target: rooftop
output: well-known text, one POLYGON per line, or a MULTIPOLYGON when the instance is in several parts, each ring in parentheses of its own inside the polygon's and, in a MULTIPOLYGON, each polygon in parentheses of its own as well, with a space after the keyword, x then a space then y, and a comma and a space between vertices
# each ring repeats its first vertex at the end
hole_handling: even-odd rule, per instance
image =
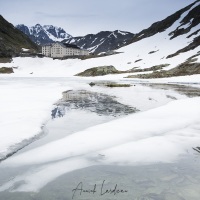
POLYGON ((58 43, 63 46, 63 47, 68 48, 81 49, 79 47, 74 44, 63 43, 59 42, 57 42, 53 43, 44 45, 41 45, 45 47, 48 46, 52 46, 54 44, 58 43))
POLYGON ((79 47, 73 44, 63 43, 62 43, 65 47, 70 48, 81 49, 79 47))

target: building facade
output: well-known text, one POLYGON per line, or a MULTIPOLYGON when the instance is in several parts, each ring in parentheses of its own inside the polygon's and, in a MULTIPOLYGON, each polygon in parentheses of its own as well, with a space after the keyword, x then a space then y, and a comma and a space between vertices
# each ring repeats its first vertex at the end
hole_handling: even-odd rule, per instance
POLYGON ((51 45, 45 45, 47 46, 42 46, 42 54, 48 57, 51 57, 51 45))
POLYGON ((81 49, 75 45, 70 44, 66 44, 57 42, 50 45, 46 45, 42 46, 42 54, 48 57, 57 58, 61 58, 69 56, 71 57, 76 56, 82 56, 89 55, 89 51, 84 49, 81 49))

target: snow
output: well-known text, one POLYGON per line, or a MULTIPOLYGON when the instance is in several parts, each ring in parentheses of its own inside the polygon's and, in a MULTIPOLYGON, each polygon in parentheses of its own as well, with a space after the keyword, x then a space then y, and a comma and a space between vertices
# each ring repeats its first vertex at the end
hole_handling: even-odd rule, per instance
POLYGON ((117 36, 114 32, 110 35, 113 35, 116 39, 117 37, 117 36))
MULTIPOLYGON (((100 153, 106 155, 107 161, 110 162, 109 156, 107 159, 107 150, 112 157, 113 162, 128 162, 133 163, 137 161, 132 155, 137 155, 138 152, 131 151, 131 155, 127 152, 132 142, 133 150, 135 147, 134 143, 138 143, 150 139, 149 144, 155 144, 151 142, 153 137, 157 138, 166 139, 165 144, 169 143, 169 146, 173 146, 173 155, 171 149, 161 145, 159 147, 159 155, 162 151, 162 157, 157 157, 157 145, 153 148, 145 148, 147 150, 152 151, 148 156, 152 162, 171 162, 178 158, 177 156, 185 153, 188 148, 192 146, 199 145, 199 139, 200 107, 199 108, 200 98, 194 98, 192 99, 184 99, 171 102, 164 106, 147 111, 132 115, 100 125, 95 126, 73 134, 61 139, 24 153, 12 159, 4 162, 7 164, 15 166, 19 165, 36 164, 49 162, 81 155, 87 155, 93 153, 97 154, 100 153), (116 148, 122 150, 121 155, 116 156, 111 153, 115 151, 111 148, 116 148), (128 148, 121 148, 121 145, 127 145, 128 148), (126 153, 128 159, 123 160, 126 153)), ((146 153, 143 156, 141 151, 140 156, 145 157, 146 153)), ((143 144, 140 149, 144 148, 143 144)), ((142 159, 145 164, 146 160, 142 159)))
POLYGON ((121 102, 121 103, 135 107, 140 110, 143 111, 161 106, 171 101, 170 99, 165 96, 170 95, 178 99, 184 99, 186 97, 171 91, 155 90, 148 87, 137 85, 137 87, 125 88, 114 88, 109 90, 104 87, 93 88, 88 85, 87 78, 84 82, 82 79, 83 84, 80 84, 81 78, 65 79, 55 78, 14 78, 1 78, 0 85, 1 94, 0 105, 1 114, 0 119, 1 130, 2 132, 0 136, 0 158, 2 158, 11 152, 19 148, 20 143, 27 139, 31 139, 41 133, 43 124, 51 118, 51 111, 54 107, 54 103, 60 99, 63 91, 71 89, 77 90, 82 89, 88 90, 94 92, 98 92, 113 96, 115 96, 117 101, 121 102), (149 100, 150 97, 152 101, 149 100))
MULTIPOLYGON (((156 89, 156 90, 150 87, 138 84, 137 84, 133 81, 132 85, 133 85, 132 87, 128 88, 115 88, 109 89, 105 87, 99 87, 83 88, 93 92, 97 91, 101 93, 108 94, 108 95, 117 97, 116 100, 123 104, 135 107, 141 111, 145 111, 151 109, 164 105, 170 102, 172 100, 168 98, 165 97, 169 95, 174 97, 177 99, 183 99, 187 97, 182 95, 181 95, 169 90, 156 89)), ((131 83, 131 81, 126 82, 121 81, 120 83, 131 83)))
POLYGON ((145 81, 153 83, 176 83, 191 84, 199 84, 200 86, 200 76, 198 73, 197 75, 183 76, 173 77, 167 78, 151 79, 143 79, 143 81, 145 81))
POLYGON ((25 52, 29 51, 29 49, 23 48, 22 47, 22 51, 25 52))
POLYGON ((48 36, 51 40, 61 42, 62 40, 71 38, 72 36, 67 33, 61 33, 60 37, 59 35, 59 31, 61 30, 65 31, 62 28, 50 25, 46 25, 42 26, 39 24, 34 25, 36 26, 27 27, 29 30, 31 35, 32 34, 34 35, 35 33, 37 38, 38 33, 42 31, 44 31, 48 36), (49 32, 48 30, 54 28, 57 36, 56 37, 49 32))
POLYGON ((199 144, 200 134, 199 136, 200 122, 200 106, 199 108, 200 97, 191 99, 183 99, 171 102, 163 106, 116 120, 89 128, 83 131, 77 132, 59 140, 54 141, 42 146, 23 153, 10 159, 6 160, 3 164, 4 167, 16 167, 37 164, 37 168, 24 173, 14 178, 10 181, 0 187, 1 191, 11 188, 12 191, 38 191, 49 182, 53 180, 64 173, 90 166, 97 165, 108 165, 112 164, 125 165, 140 165, 161 162, 168 163, 177 161, 187 154, 192 154, 191 147, 195 147, 199 144), (19 184, 19 186, 13 187, 17 182, 23 180, 23 184, 19 184), (103 158, 99 155, 104 155, 103 158))
POLYGON ((87 49, 88 50, 92 53, 102 44, 106 41, 104 40, 99 44, 94 46, 87 49))
POLYGON ((91 44, 92 44, 99 38, 95 38, 92 42, 91 44))
POLYGON ((21 83, 20 79, 14 79, 14 81, 10 81, 6 80, 1 80, 0 88, 1 92, 0 107, 1 112, 0 119, 1 132, 0 137, 0 159, 6 155, 16 149, 15 145, 18 144, 27 139, 30 139, 39 134, 41 131, 42 124, 44 124, 46 120, 48 120, 51 115, 51 111, 55 102, 61 97, 62 91, 68 87, 61 86, 57 83, 52 83, 44 80, 40 81, 29 80, 21 83))
POLYGON ((55 164, 48 164, 44 166, 38 168, 38 170, 36 171, 29 172, 20 176, 18 176, 12 180, 0 187, 0 191, 2 191, 6 190, 10 188, 17 182, 24 181, 25 183, 29 183, 30 184, 25 184, 17 188, 18 189, 13 189, 12 192, 19 191, 23 192, 23 191, 27 192, 28 191, 33 191, 37 192, 40 188, 44 187, 45 185, 53 180, 54 180, 59 176, 64 174, 68 172, 74 171, 83 167, 87 167, 92 165, 91 163, 83 159, 73 159, 69 161, 67 161, 59 162, 55 164), (42 176, 42 179, 38 178, 42 176))
POLYGON ((70 44, 71 43, 75 42, 75 39, 71 39, 73 40, 70 40, 70 44))
POLYGON ((121 31, 118 30, 118 34, 119 33, 122 35, 127 35, 127 32, 121 31))
MULTIPOLYGON (((42 126, 50 120, 53 105, 61 96, 62 92, 71 89, 86 89, 94 92, 98 91, 115 97, 120 102, 138 108, 141 112, 76 132, 65 137, 12 157, 3 162, 3 167, 18 167, 28 165, 37 165, 36 170, 25 172, 0 187, 1 191, 12 187, 19 181, 25 181, 24 184, 14 187, 13 191, 37 191, 48 183, 64 173, 90 166, 99 164, 104 165, 116 164, 123 165, 139 165, 162 162, 166 163, 175 162, 191 152, 192 147, 199 146, 200 132, 200 98, 189 99, 175 92, 166 90, 156 90, 136 83, 166 83, 195 84, 196 87, 200 87, 200 75, 143 80, 137 79, 127 79, 123 77, 138 73, 132 73, 94 77, 74 77, 74 75, 89 68, 108 65, 112 65, 119 70, 127 70, 137 66, 142 69, 162 64, 171 64, 164 69, 171 69, 200 51, 200 47, 168 59, 166 57, 191 43, 195 36, 186 39, 190 32, 171 40, 169 34, 179 26, 181 21, 189 10, 180 19, 164 32, 155 35, 119 49, 120 54, 84 60, 77 59, 59 60, 54 60, 50 58, 14 58, 12 63, 0 63, 0 67, 13 67, 15 74, 0 74, 0 89, 1 93, 0 104, 1 113, 0 118, 1 133, 0 138, 0 154, 1 158, 17 149, 18 145, 38 135, 42 130, 42 126), (130 88, 115 88, 111 89, 100 87, 89 88, 88 82, 98 80, 115 80, 127 83, 138 84, 130 88), (165 96, 170 95, 179 100, 173 101, 165 96), (148 53, 156 50, 160 50, 153 54, 148 53), (139 58, 143 61, 135 63, 139 58), (102 159, 99 154, 104 155, 102 159)), ((193 27, 191 32, 198 31, 198 27, 193 27)), ((94 52, 98 45, 89 49, 94 52)), ((50 39, 56 39, 48 33, 50 39)), ((197 60, 200 61, 200 56, 196 56, 197 60)), ((125 32, 118 31, 118 33, 125 34, 125 32)), ((42 27, 38 26, 38 31, 42 27)))

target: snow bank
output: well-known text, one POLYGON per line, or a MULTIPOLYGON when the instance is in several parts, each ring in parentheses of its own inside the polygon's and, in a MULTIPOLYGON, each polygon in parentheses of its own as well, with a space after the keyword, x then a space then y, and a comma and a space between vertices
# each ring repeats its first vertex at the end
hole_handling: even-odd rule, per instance
POLYGON ((79 169, 95 165, 108 165, 112 164, 125 165, 141 165, 160 162, 167 163, 176 161, 186 155, 192 153, 192 147, 199 146, 200 134, 200 106, 200 98, 187 99, 174 101, 164 106, 154 109, 125 117, 105 124, 95 126, 80 132, 75 133, 64 138, 23 153, 6 160, 1 167, 12 167, 16 168, 21 166, 30 165, 31 169, 15 177, 6 183, 0 186, 0 191, 8 190, 13 191, 32 191, 37 192, 48 183, 54 180, 63 174, 79 169), (35 169, 31 168, 37 164, 35 169))
POLYGON ((11 188, 12 192, 26 192, 31 191, 38 192, 40 188, 44 187, 45 185, 60 176, 68 172, 74 171, 78 169, 90 166, 94 165, 93 164, 87 160, 78 158, 79 159, 73 159, 59 162, 54 164, 48 164, 41 167, 37 168, 37 170, 31 170, 31 171, 18 176, 14 178, 10 181, 0 187, 0 191, 4 191, 11 188), (12 186, 19 182, 22 182, 16 188, 12 186))
POLYGON ((36 80, 20 81, 20 79, 13 81, 9 81, 5 79, 5 81, 1 80, 0 89, 1 93, 0 104, 0 108, 1 112, 0 119, 1 134, 0 135, 0 158, 2 158, 10 152, 14 151, 17 147, 16 144, 20 143, 25 140, 30 139, 41 132, 41 126, 50 118, 51 114, 51 109, 53 108, 53 104, 61 97, 63 89, 64 90, 67 88, 57 83, 43 80, 42 81, 36 80))
POLYGON ((185 96, 169 90, 154 89, 146 86, 137 85, 136 87, 133 86, 129 88, 116 88, 94 87, 90 87, 87 81, 74 78, 69 79, 63 78, 3 78, 0 82, 0 88, 1 92, 0 105, 1 114, 0 119, 1 132, 0 137, 0 158, 2 158, 6 155, 27 144, 28 140, 37 135, 42 131, 42 125, 50 118, 53 105, 62 96, 62 92, 69 89, 80 90, 85 90, 103 93, 111 96, 115 96, 117 101, 123 104, 132 106, 142 111, 164 105, 173 100, 167 97, 168 94, 178 99, 186 98, 185 96))
POLYGON ((187 150, 199 144, 200 135, 199 131, 200 117, 200 98, 194 98, 192 99, 184 99, 171 102, 164 106, 136 114, 90 128, 80 132, 75 133, 60 140, 55 141, 38 148, 29 151, 5 161, 6 165, 19 166, 44 163, 69 158, 76 156, 85 156, 90 158, 90 156, 98 158, 98 154, 100 153, 105 155, 105 163, 122 163, 131 164, 151 162, 171 162, 178 158, 181 154, 185 154, 187 150))

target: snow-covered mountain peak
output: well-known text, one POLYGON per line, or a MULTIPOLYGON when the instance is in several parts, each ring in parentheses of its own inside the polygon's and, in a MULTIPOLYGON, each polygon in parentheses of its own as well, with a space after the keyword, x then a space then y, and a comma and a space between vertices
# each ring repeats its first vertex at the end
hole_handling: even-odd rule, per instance
POLYGON ((66 32, 63 28, 51 25, 43 25, 37 24, 34 26, 29 27, 22 24, 20 24, 15 27, 17 28, 23 32, 31 38, 32 40, 33 41, 38 44, 41 45, 58 41, 62 41, 62 40, 71 38, 72 36, 66 32))
POLYGON ((36 24, 35 27, 42 28, 42 26, 40 24, 36 24))
POLYGON ((32 27, 28 27, 28 28, 30 32, 30 34, 39 34, 42 30, 43 29, 41 25, 40 24, 36 24, 33 28, 33 25, 32 27))
POLYGON ((87 49, 92 53, 99 53, 111 51, 121 47, 128 43, 132 39, 134 35, 133 33, 117 30, 113 31, 103 31, 99 32, 96 34, 89 34, 85 36, 80 37, 76 37, 65 40, 64 41, 64 42, 77 45, 78 46, 82 48, 87 49))

